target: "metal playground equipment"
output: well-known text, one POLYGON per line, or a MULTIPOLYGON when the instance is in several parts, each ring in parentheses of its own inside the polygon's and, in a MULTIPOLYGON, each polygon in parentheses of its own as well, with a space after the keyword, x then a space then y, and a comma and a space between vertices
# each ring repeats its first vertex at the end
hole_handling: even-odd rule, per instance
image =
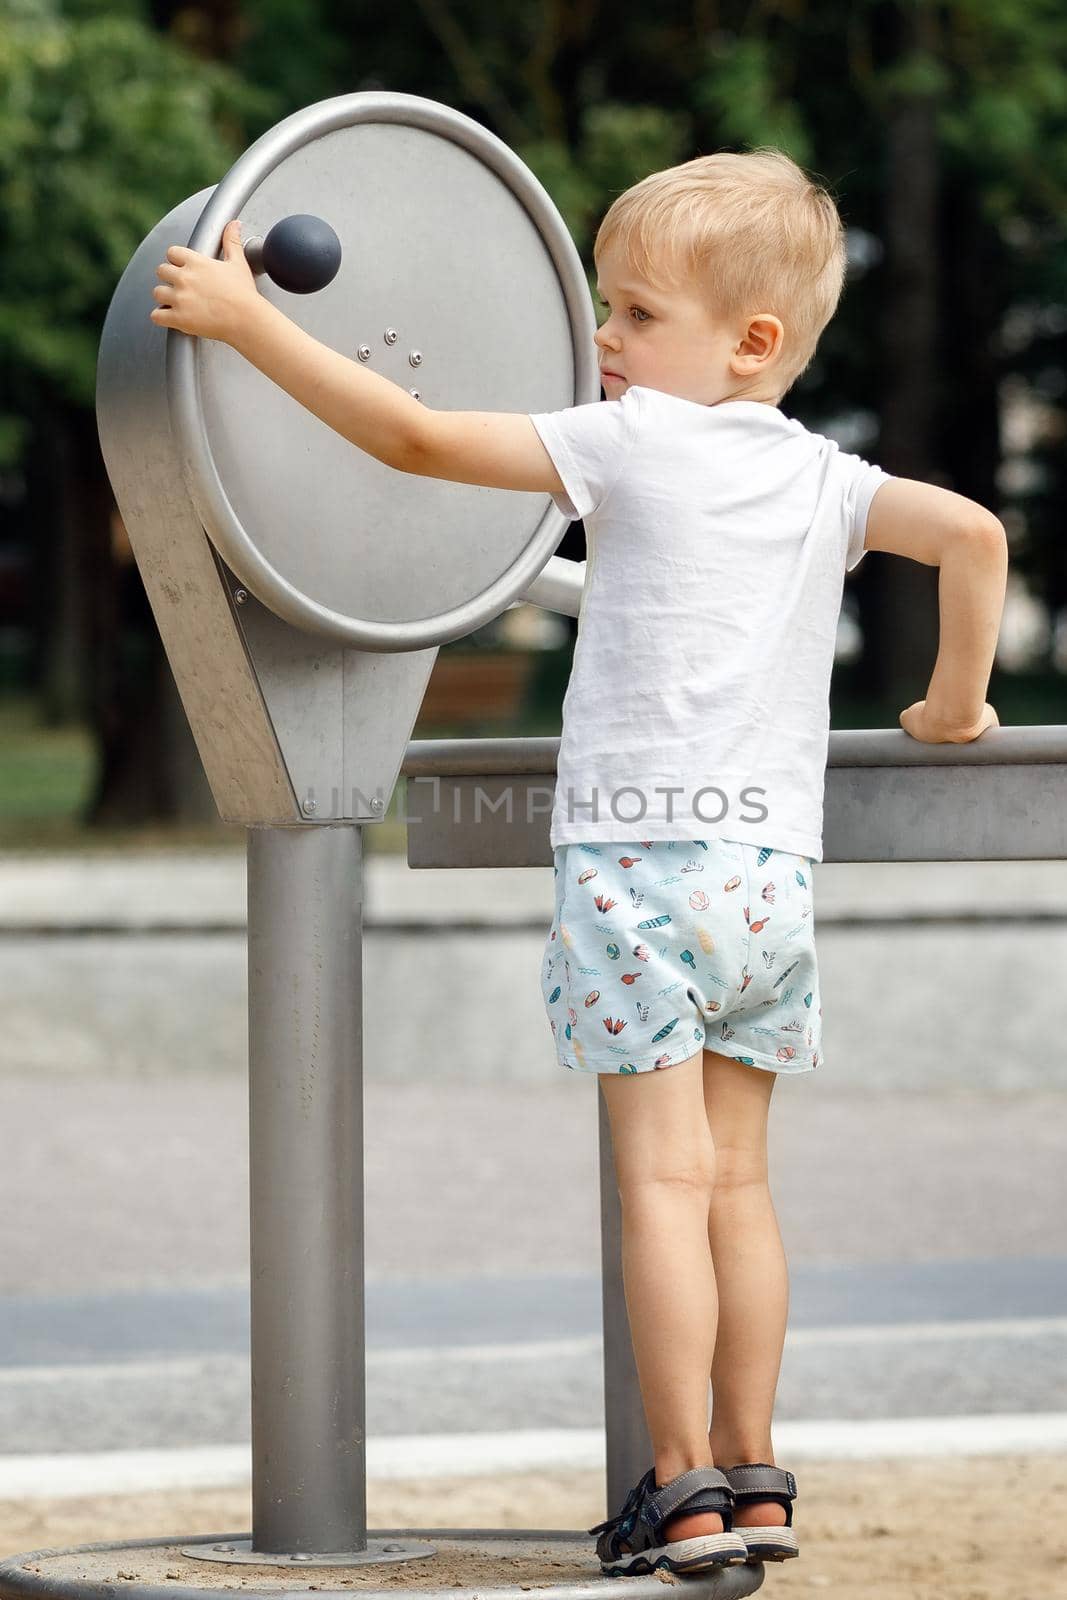
MULTIPOLYGON (((382 1567, 411 1562, 408 1591, 519 1599, 531 1588, 562 1596, 659 1595, 657 1576, 605 1579, 584 1532, 366 1528, 362 1089, 362 830, 383 818, 399 778, 405 778, 411 867, 551 866, 548 832, 557 738, 408 742, 438 650, 523 600, 579 617, 585 567, 554 556, 567 522, 546 497, 401 475, 348 444, 226 346, 169 333, 149 322, 155 267, 175 241, 215 255, 226 223, 237 215, 261 291, 317 338, 390 376, 435 407, 541 412, 599 399, 594 318, 582 264, 550 197, 514 153, 476 122, 421 97, 373 91, 329 99, 294 114, 255 142, 218 184, 181 202, 143 240, 116 289, 101 338, 97 397, 101 444, 112 484, 219 813, 247 830, 251 1238, 252 1531, 209 1534, 18 1556, 0 1566, 0 1596, 112 1597, 118 1588, 140 1600, 247 1592, 397 1593, 382 1567)), ((922 746, 900 730, 833 733, 826 777, 826 860, 962 860, 1067 857, 1067 728, 991 729, 974 746, 922 746)), ((652 1458, 628 1332, 622 1282, 620 1216, 605 1106, 599 1097, 608 1509, 618 1505, 652 1458)), ((699 1594, 733 1600, 760 1587, 765 1569, 755 1562, 686 1579, 699 1594)))

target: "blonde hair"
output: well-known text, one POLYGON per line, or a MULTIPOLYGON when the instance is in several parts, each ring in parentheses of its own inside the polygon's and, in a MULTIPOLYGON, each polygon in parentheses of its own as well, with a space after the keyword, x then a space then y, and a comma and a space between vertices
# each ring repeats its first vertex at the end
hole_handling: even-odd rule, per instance
POLYGON ((783 395, 810 365, 821 333, 835 312, 844 284, 846 265, 845 230, 833 198, 780 149, 763 147, 743 153, 720 151, 648 175, 616 198, 600 224, 593 247, 595 260, 605 247, 618 245, 640 275, 661 289, 697 282, 716 320, 733 321, 764 312, 778 316, 786 333, 774 377, 783 395))

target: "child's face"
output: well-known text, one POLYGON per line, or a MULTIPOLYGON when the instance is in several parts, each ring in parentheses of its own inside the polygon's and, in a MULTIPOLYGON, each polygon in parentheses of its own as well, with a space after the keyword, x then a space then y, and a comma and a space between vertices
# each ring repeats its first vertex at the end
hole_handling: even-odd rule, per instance
POLYGON ((730 398, 777 399, 766 367, 780 345, 782 324, 774 317, 760 315, 737 329, 715 321, 695 288, 684 285, 664 291, 653 286, 635 272, 630 263, 609 247, 601 252, 598 268, 598 287, 607 317, 595 335, 606 399, 618 399, 631 385, 642 385, 708 406, 730 398))

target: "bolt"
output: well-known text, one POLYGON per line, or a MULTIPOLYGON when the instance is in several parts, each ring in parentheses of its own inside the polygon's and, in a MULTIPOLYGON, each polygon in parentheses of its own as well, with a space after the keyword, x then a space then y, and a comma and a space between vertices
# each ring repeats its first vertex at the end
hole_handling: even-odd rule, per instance
POLYGON ((307 797, 302 804, 302 809, 305 814, 311 815, 315 813, 317 809, 317 802, 313 797, 307 797))
POLYGON ((423 357, 421 351, 415 350, 409 354, 409 363, 414 367, 421 365, 423 357))
POLYGON ((384 338, 386 343, 390 345, 395 344, 398 338, 398 331, 394 328, 390 327, 385 330, 384 338))
POLYGON ((408 391, 416 400, 421 400, 421 393, 417 388, 413 388, 408 391))
POLYGON ((370 347, 364 344, 359 347, 357 351, 358 359, 362 362, 367 362, 370 358, 371 352, 370 347))
POLYGON ((213 1551, 220 1553, 234 1553, 235 1549, 234 1545, 224 1544, 220 1544, 213 1546, 213 1551))
POLYGON ((384 801, 377 797, 371 800, 370 805, 372 811, 379 812, 384 809, 384 801))
POLYGON ((291 1559, 295 1562, 304 1562, 311 1561, 313 1558, 311 1554, 307 1553, 294 1553, 291 1559))
POLYGON ((234 594, 234 599, 237 604, 244 604, 247 599, 247 591, 242 588, 238 588, 234 594))
POLYGON ((384 1552, 397 1552, 401 1550, 402 1546, 396 1543, 386 1544, 382 1547, 384 1552))

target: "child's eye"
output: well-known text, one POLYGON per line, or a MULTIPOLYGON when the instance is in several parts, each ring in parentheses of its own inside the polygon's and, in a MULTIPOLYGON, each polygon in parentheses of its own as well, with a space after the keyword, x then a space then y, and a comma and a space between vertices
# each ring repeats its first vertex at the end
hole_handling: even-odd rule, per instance
MULTIPOLYGON (((642 323, 651 319, 648 313, 636 305, 632 305, 627 308, 629 313, 637 312, 639 315, 639 326, 642 323)), ((599 311, 610 315, 610 307, 602 300, 598 300, 597 305, 599 311)))

